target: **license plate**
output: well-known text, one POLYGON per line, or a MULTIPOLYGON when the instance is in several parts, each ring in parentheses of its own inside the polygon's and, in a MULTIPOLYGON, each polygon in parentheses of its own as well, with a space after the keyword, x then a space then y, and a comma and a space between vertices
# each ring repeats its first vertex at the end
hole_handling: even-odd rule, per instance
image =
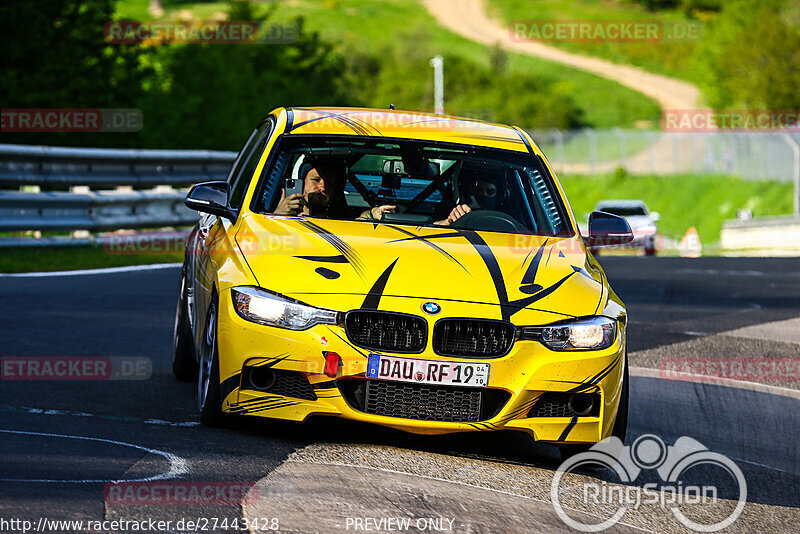
POLYGON ((397 357, 371 353, 369 357, 366 376, 373 379, 390 380, 426 384, 440 384, 473 387, 486 387, 488 383, 490 364, 486 363, 433 361, 429 360, 397 357))

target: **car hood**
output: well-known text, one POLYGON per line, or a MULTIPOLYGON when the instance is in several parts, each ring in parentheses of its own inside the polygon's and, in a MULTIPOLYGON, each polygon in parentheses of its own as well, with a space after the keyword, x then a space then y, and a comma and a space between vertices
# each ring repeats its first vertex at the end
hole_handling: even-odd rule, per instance
POLYGON ((260 286, 310 304, 343 311, 360 308, 390 309, 387 303, 401 299, 452 301, 493 306, 489 315, 508 320, 521 309, 539 310, 553 315, 548 319, 592 315, 603 309, 604 300, 608 298, 599 267, 589 262, 581 238, 560 238, 402 225, 251 214, 243 218, 236 240, 260 286))

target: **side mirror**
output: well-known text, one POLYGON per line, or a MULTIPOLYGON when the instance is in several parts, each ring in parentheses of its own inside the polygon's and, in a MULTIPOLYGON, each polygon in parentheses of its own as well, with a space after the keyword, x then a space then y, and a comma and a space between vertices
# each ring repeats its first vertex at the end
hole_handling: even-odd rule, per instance
POLYGON ((655 222, 659 221, 660 217, 660 214, 657 212, 650 212, 650 214, 649 215, 652 221, 655 222))
POLYGON ((624 244, 633 240, 633 234, 629 224, 625 218, 605 212, 595 211, 589 215, 589 235, 586 241, 587 245, 591 247, 606 246, 624 244))
POLYGON ((229 184, 224 181, 212 181, 194 185, 187 195, 184 201, 185 205, 193 210, 226 218, 235 222, 235 213, 228 206, 228 202, 229 184))

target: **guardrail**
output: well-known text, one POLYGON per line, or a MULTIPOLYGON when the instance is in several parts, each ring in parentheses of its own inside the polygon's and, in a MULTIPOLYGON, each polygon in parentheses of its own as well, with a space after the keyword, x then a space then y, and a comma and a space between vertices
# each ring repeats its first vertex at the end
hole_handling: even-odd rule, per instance
MULTIPOLYGON (((155 228, 188 225, 195 223, 199 215, 183 205, 184 191, 175 190, 174 186, 187 186, 198 182, 225 179, 236 156, 234 152, 187 150, 142 150, 75 148, 0 144, 0 218, 0 232, 34 231, 41 232, 101 231, 123 229, 155 228)), ((18 245, 22 239, 16 237, 0 238, 0 245, 18 245)), ((38 241, 34 238, 24 238, 34 244, 38 241)), ((52 238, 40 242, 54 244, 52 238)), ((57 243, 70 244, 70 240, 61 240, 57 243)), ((74 243, 86 243, 84 238, 74 243)))
POLYGON ((759 255, 764 251, 769 251, 769 255, 780 255, 795 256, 800 254, 800 217, 795 216, 758 218, 743 221, 737 220, 723 221, 720 244, 723 250, 736 253, 759 255))
POLYGON ((0 144, 0 187, 18 187, 24 185, 37 185, 43 187, 58 187, 82 185, 97 188, 124 186, 144 187, 160 185, 187 185, 203 181, 221 180, 226 178, 236 154, 232 152, 189 150, 149 150, 74 148, 0 144))

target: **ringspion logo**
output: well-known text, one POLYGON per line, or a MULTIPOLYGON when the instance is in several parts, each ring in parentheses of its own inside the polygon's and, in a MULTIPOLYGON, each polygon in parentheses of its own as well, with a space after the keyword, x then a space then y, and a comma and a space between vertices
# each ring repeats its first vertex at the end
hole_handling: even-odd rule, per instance
POLYGON ((628 510, 651 506, 670 511, 678 522, 690 529, 699 532, 715 532, 730 526, 743 511, 747 498, 747 484, 741 469, 730 458, 712 451, 696 440, 687 436, 680 437, 673 445, 668 445, 656 435, 648 434, 638 437, 629 447, 616 437, 606 438, 582 453, 577 454, 561 464, 552 480, 550 496, 554 509, 561 520, 570 527, 582 532, 599 532, 607 529, 619 522, 628 510), (722 489, 713 484, 694 484, 689 472, 700 466, 716 470, 731 481, 736 494, 736 499, 721 499, 722 489), (590 466, 606 468, 619 483, 597 482, 595 478, 587 479, 574 476, 579 470, 590 466), (586 522, 585 516, 570 516, 568 511, 591 505, 601 520, 597 522, 586 522), (649 482, 640 486, 633 484, 644 471, 655 471, 662 483, 649 482), (699 509, 705 512, 699 516, 694 512, 699 509))

